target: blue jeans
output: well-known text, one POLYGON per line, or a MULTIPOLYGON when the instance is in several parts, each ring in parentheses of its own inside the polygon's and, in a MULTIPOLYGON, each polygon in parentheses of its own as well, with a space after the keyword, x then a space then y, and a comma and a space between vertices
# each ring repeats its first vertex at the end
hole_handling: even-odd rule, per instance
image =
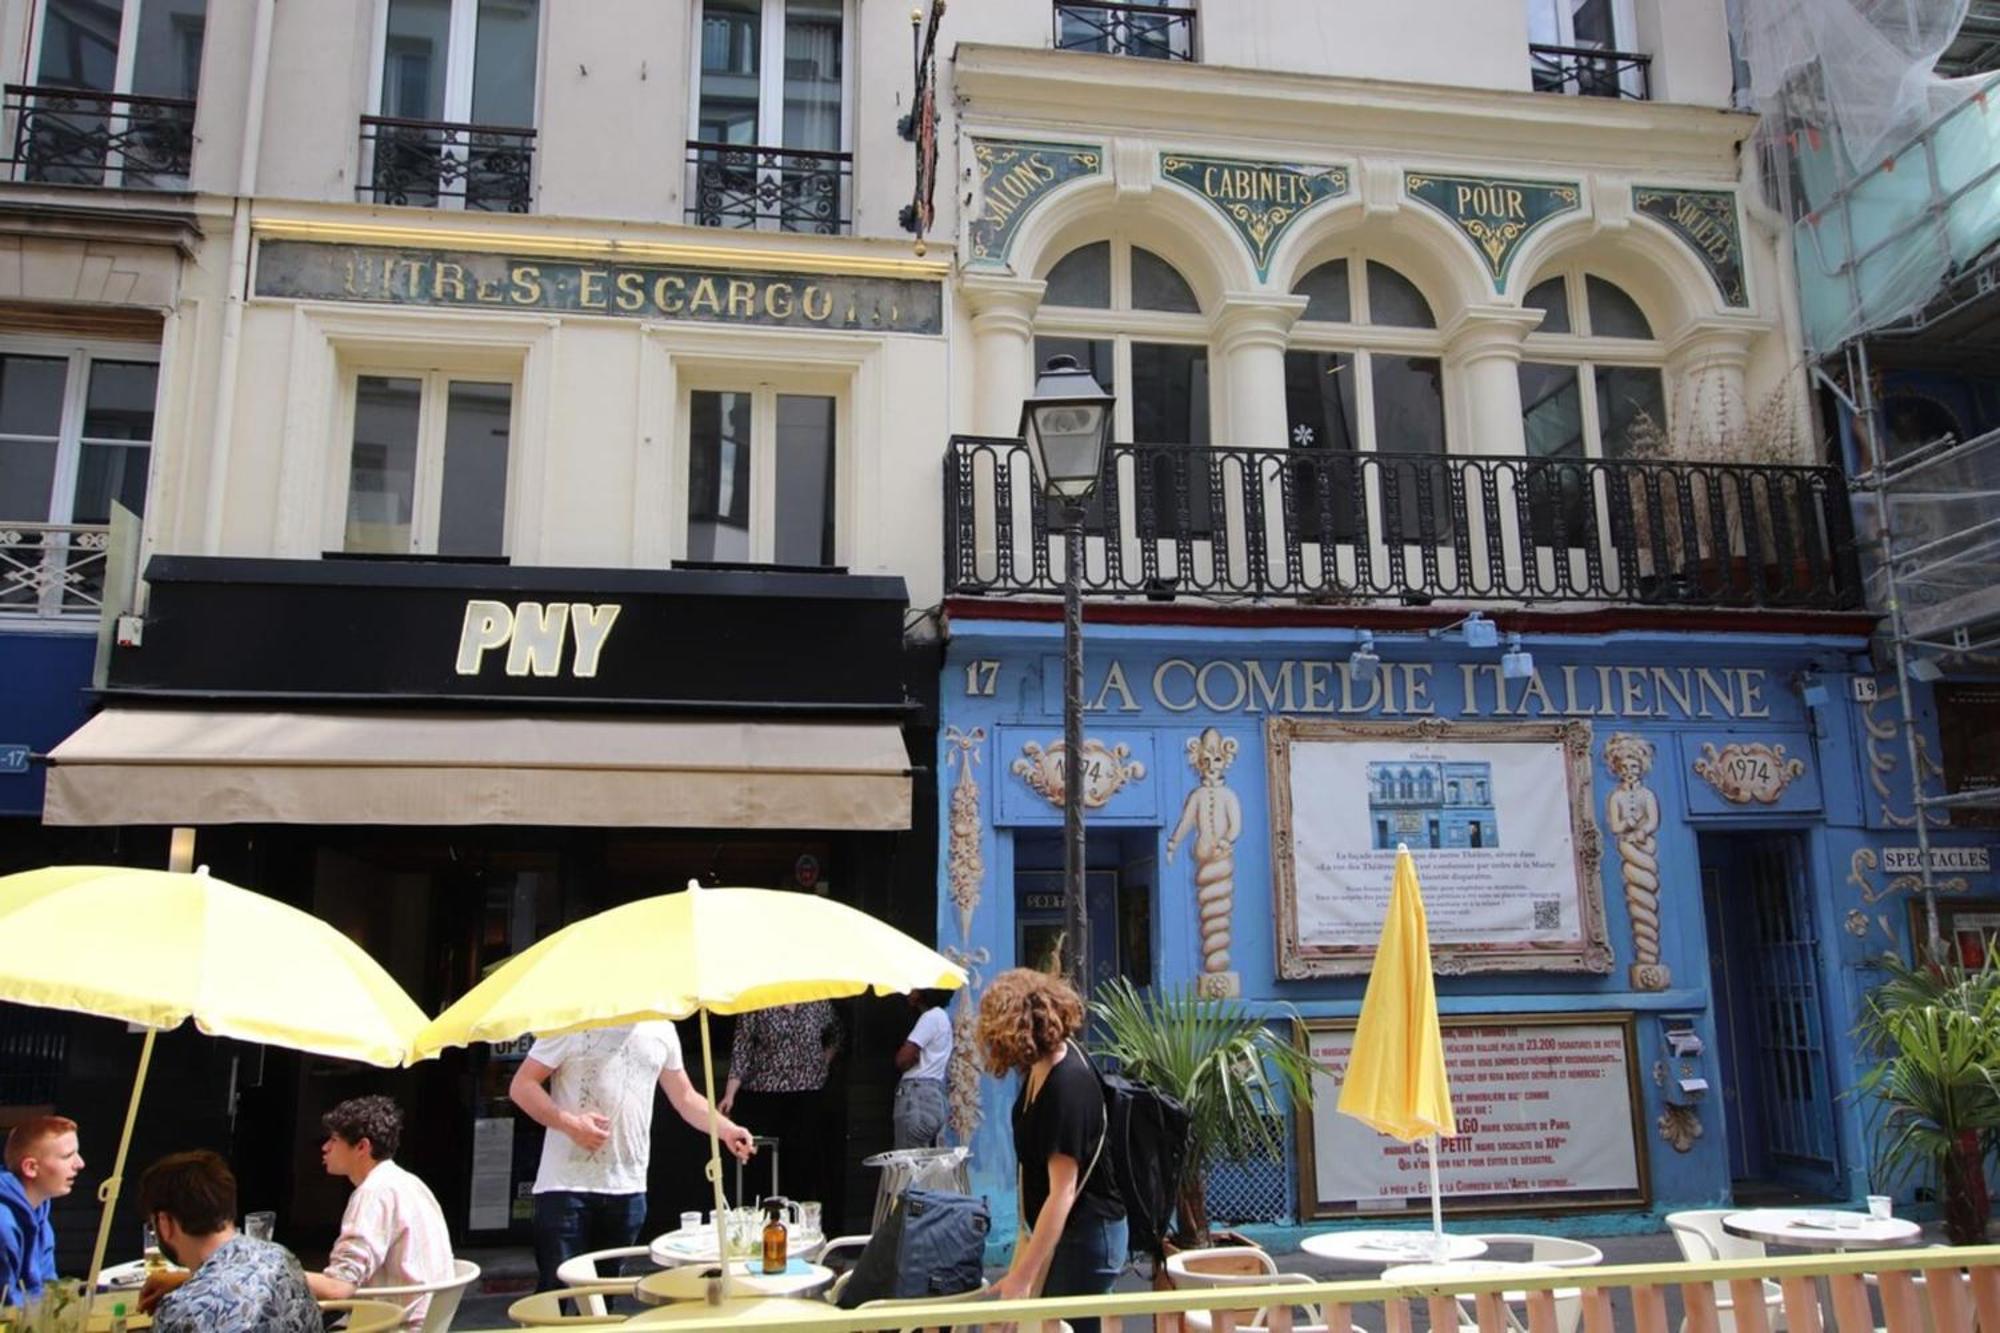
POLYGON ((947 1113, 947 1098, 943 1080, 903 1078, 898 1084, 893 1105, 894 1149, 930 1148, 940 1146, 947 1113))
MULTIPOLYGON (((1123 1217, 1115 1221, 1071 1219, 1057 1243, 1041 1293, 1046 1297, 1103 1294, 1109 1292, 1128 1260, 1128 1223, 1123 1217)), ((1093 1318, 1069 1320, 1076 1333, 1098 1333, 1099 1321, 1093 1318)))
POLYGON ((639 1237, 647 1215, 647 1197, 644 1193, 612 1194, 570 1191, 551 1191, 534 1194, 534 1244, 538 1275, 538 1290, 551 1290, 563 1285, 557 1276, 557 1268, 570 1257, 598 1250, 635 1245, 639 1237))

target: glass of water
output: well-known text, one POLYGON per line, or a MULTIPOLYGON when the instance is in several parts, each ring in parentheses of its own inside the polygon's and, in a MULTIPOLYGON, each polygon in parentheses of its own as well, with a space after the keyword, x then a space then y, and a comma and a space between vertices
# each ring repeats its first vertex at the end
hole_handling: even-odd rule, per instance
POLYGON ((145 1265, 149 1270, 166 1267, 166 1260, 161 1249, 157 1231, 149 1220, 142 1225, 142 1253, 145 1265))
POLYGON ((804 1201, 799 1204, 799 1224, 801 1232, 810 1236, 817 1236, 821 1234, 822 1203, 816 1201, 804 1201))

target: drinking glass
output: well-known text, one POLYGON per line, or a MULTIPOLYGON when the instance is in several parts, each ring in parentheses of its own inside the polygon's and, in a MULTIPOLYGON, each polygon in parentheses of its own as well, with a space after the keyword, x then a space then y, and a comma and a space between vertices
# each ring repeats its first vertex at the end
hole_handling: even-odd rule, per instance
POLYGON ((805 1201, 800 1204, 800 1229, 805 1235, 816 1236, 821 1234, 822 1203, 815 1201, 805 1201))
POLYGON ((152 1223, 149 1221, 142 1224, 142 1252, 147 1269, 158 1269, 166 1266, 166 1259, 161 1249, 157 1232, 152 1223))
POLYGON ((680 1231, 692 1233, 699 1231, 702 1225, 702 1213, 698 1210, 684 1211, 679 1215, 680 1231))
POLYGON ((276 1211, 263 1210, 245 1214, 243 1233, 250 1238, 269 1242, 274 1238, 276 1211))

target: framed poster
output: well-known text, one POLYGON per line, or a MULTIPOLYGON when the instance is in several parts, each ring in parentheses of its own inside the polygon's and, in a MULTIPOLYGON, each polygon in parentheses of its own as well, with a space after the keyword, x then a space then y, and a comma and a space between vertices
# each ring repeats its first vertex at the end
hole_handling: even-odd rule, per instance
MULTIPOLYGON (((1941 936, 1952 957, 1965 969, 1976 970, 1984 966, 1989 954, 2000 948, 2000 900, 1946 901, 1941 898, 1937 905, 1941 936)), ((1909 902, 1910 937, 1916 950, 1921 951, 1928 932, 1921 892, 1913 893, 1909 902)))
MULTIPOLYGON (((1446 1212, 1612 1209, 1650 1206, 1650 1188, 1633 1012, 1449 1015, 1442 1020, 1446 1064, 1459 1134, 1438 1144, 1441 1191, 1446 1212)), ((1310 1115, 1297 1115, 1300 1205, 1305 1219, 1427 1213, 1429 1204, 1428 1146, 1401 1143, 1336 1110, 1356 1020, 1307 1020, 1302 1031, 1310 1056, 1333 1072, 1313 1074, 1310 1115)))
POLYGON ((1612 971, 1599 871, 1600 840, 1591 810, 1590 725, 1582 721, 1471 723, 1434 719, 1394 724, 1288 717, 1267 720, 1278 975, 1288 979, 1364 973, 1369 969, 1385 914, 1397 845, 1409 845, 1421 880, 1435 967, 1442 974, 1488 971, 1612 971))

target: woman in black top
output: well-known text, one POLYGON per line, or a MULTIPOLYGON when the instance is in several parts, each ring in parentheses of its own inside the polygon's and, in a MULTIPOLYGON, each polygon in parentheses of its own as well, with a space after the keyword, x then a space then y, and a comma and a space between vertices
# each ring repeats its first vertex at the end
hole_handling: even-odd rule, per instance
MULTIPOLYGON (((987 1068, 998 1078, 1018 1071, 1023 1082, 1012 1112, 1012 1128, 1020 1176, 1021 1215, 1029 1231, 1016 1245, 1011 1265, 996 1287, 1000 1298, 1102 1294, 1109 1291, 1127 1259, 1127 1223, 1108 1162, 1101 1159, 1105 1136, 1103 1087, 1073 1037, 1083 1027, 1084 1009, 1075 991, 1062 979, 1018 967, 999 975, 981 997, 977 1035, 987 1068)), ((1072 1320, 1078 1333, 1096 1333, 1098 1320, 1072 1320)))

